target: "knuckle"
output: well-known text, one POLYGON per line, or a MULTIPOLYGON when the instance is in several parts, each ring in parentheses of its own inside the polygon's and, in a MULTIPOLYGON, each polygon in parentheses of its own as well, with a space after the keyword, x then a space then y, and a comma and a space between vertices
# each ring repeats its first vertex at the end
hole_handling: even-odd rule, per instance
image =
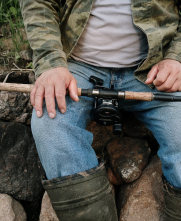
POLYGON ((51 98, 53 95, 53 93, 49 91, 45 93, 45 98, 51 98))
POLYGON ((159 85, 160 84, 164 83, 164 79, 161 77, 157 76, 156 81, 159 85))
POLYGON ((174 92, 177 91, 177 87, 175 86, 173 86, 170 90, 170 92, 174 92))
POLYGON ((54 81, 52 80, 55 80, 51 78, 53 77, 48 77, 47 80, 47 84, 50 85, 54 86, 54 81))
POLYGON ((65 97, 65 94, 61 92, 56 92, 56 98, 61 99, 65 97))
POLYGON ((171 68, 171 64, 167 63, 163 66, 167 69, 170 69, 171 68))
POLYGON ((170 90, 171 87, 170 86, 166 84, 165 86, 164 84, 163 90, 170 90))
POLYGON ((35 95, 35 90, 32 90, 30 94, 31 97, 35 95))
POLYGON ((40 98, 42 98, 42 93, 38 92, 35 94, 35 99, 40 98))

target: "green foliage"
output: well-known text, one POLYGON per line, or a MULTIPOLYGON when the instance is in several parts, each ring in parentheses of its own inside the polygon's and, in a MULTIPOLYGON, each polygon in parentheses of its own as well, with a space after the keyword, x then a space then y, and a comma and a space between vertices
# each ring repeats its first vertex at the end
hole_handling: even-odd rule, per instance
POLYGON ((31 61, 26 67, 26 68, 30 68, 33 69, 33 63, 31 61))
POLYGON ((2 33, 5 38, 10 37, 11 37, 13 42, 14 48, 17 53, 19 53, 22 45, 25 44, 29 45, 27 42, 27 40, 24 40, 21 30, 24 28, 23 21, 19 4, 19 0, 0 0, 0 25, 2 32, 2 33), (7 30, 10 29, 10 32, 7 30), (7 27, 8 25, 8 29, 7 27))
POLYGON ((1 0, 0 3, 0 25, 4 24, 5 23, 9 23, 9 21, 15 20, 16 25, 18 25, 18 27, 23 27, 23 23, 21 15, 21 11, 19 5, 19 0, 1 0))

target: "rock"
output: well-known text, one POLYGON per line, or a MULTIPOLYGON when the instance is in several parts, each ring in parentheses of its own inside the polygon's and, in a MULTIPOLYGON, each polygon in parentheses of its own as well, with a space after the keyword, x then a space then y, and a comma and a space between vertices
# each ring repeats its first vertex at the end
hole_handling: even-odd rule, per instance
POLYGON ((162 173, 161 167, 161 163, 158 157, 155 155, 151 160, 150 164, 146 168, 143 172, 142 176, 137 180, 130 184, 123 184, 120 188, 119 192, 117 195, 117 206, 119 217, 119 221, 162 221, 164 220, 164 208, 163 204, 164 202, 162 186, 163 186, 161 177, 162 173))
POLYGON ((3 221, 25 221, 27 220, 25 211, 24 210, 21 204, 15 200, 11 197, 5 194, 0 194, 0 220, 3 221))
POLYGON ((0 120, 6 120, 18 122, 28 124, 30 124, 32 111, 32 106, 30 102, 30 95, 29 93, 11 92, 1 91, 0 94, 0 120))
POLYGON ((19 200, 33 201, 37 199, 39 195, 40 195, 44 192, 41 182, 41 175, 44 176, 44 171, 40 163, 38 155, 35 146, 34 140, 32 136, 30 128, 26 126, 19 123, 11 122, 0 122, 0 166, 1 170, 0 177, 0 193, 5 193, 19 200))
POLYGON ((136 138, 120 137, 118 137, 111 142, 107 145, 107 149, 109 157, 109 163, 112 170, 119 180, 122 180, 127 183, 133 182, 135 180, 142 174, 142 171, 146 166, 148 162, 150 155, 151 151, 147 144, 148 143, 144 140, 136 138))
POLYGON ((33 51, 31 50, 23 50, 25 51, 21 51, 20 54, 21 58, 26 60, 27 61, 32 61, 33 51))
POLYGON ((45 192, 43 198, 42 203, 40 216, 39 221, 59 221, 59 219, 58 219, 54 210, 52 206, 48 195, 47 192, 45 192))
POLYGON ((145 127, 143 123, 136 118, 133 113, 127 112, 121 112, 122 114, 122 128, 125 134, 130 137, 139 138, 143 138, 151 135, 151 132, 145 127))
POLYGON ((34 84, 35 82, 35 75, 33 71, 31 71, 28 76, 28 77, 30 84, 34 84))
POLYGON ((92 146, 95 151, 97 154, 101 153, 103 149, 106 145, 106 144, 112 140, 117 136, 115 135, 114 135, 112 130, 112 126, 104 126, 97 123, 93 121, 91 121, 88 126, 87 129, 88 131, 92 132, 94 137, 93 140, 92 146))
MULTIPOLYGON (((1 91, 0 94, 0 120, 13 121, 28 124, 30 124, 32 111, 33 108, 30 101, 30 94, 28 93, 13 92, 1 91)), ((29 73, 13 72, 8 76, 7 83, 14 83, 29 84, 31 79, 33 82, 33 76, 34 74, 30 72, 29 73)), ((8 73, 3 73, 5 74, 0 75, 0 82, 3 82, 7 74, 8 73)))
POLYGON ((109 166, 107 170, 108 178, 111 184, 116 185, 120 185, 124 183, 124 182, 122 179, 118 179, 118 178, 113 172, 109 166))

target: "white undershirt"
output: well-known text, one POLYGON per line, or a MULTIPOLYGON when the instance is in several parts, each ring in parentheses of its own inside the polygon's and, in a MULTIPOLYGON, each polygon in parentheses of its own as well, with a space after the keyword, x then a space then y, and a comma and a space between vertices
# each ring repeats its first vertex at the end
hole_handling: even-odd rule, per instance
POLYGON ((105 67, 130 67, 138 64, 141 60, 147 56, 148 49, 148 45, 146 36, 141 30, 134 26, 132 18, 131 5, 131 0, 95 0, 88 23, 75 48, 72 53, 72 57, 76 60, 91 64, 96 66, 105 67))

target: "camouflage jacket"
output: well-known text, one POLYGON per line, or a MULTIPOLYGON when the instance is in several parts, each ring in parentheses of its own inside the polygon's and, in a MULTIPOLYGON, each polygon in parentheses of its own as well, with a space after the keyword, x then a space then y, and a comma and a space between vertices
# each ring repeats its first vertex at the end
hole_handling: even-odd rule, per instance
MULTIPOLYGON (((33 57, 33 61, 35 72, 37 77, 42 73, 50 69, 57 67, 67 67, 67 59, 71 54, 85 27, 89 18, 92 5, 94 0, 20 0, 20 4, 28 39, 34 52, 33 57)), ((146 76, 151 67, 163 59, 173 59, 181 62, 181 16, 179 16, 179 9, 181 9, 181 0, 131 0, 132 14, 134 24, 146 34, 149 48, 148 55, 140 64, 135 72, 135 77, 143 82, 146 80, 146 76)))

